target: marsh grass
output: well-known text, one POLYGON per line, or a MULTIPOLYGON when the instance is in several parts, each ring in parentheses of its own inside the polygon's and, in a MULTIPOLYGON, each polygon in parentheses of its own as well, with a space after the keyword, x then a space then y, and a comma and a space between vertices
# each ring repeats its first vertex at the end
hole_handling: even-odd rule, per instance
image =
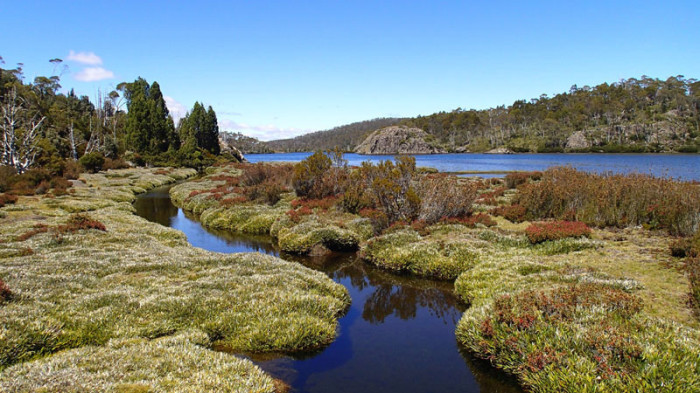
POLYGON ((153 391, 200 391, 221 382, 221 391, 270 391, 268 379, 249 362, 213 353, 207 349, 215 345, 225 346, 235 351, 294 351, 318 348, 335 339, 337 318, 350 303, 347 291, 324 275, 299 265, 261 254, 217 254, 190 247, 182 233, 147 221, 134 215, 131 203, 136 193, 194 175, 192 170, 134 169, 81 175, 83 186, 74 187, 76 193, 49 199, 23 196, 8 210, 0 225, 0 276, 13 292, 12 301, 0 305, 0 391, 22 391, 27 387, 55 386, 48 379, 72 386, 77 390, 117 390, 118 375, 130 375, 123 383, 143 384, 153 391), (196 343, 182 342, 182 351, 175 349, 148 354, 164 340, 187 331, 196 332, 196 343), (18 240, 21 235, 40 228, 63 228, 58 242, 49 229, 18 240), (174 377, 167 371, 181 366, 186 370, 174 377), (21 252, 28 247, 34 251, 31 255, 21 252), (135 343, 123 347, 114 342, 135 343), (98 372, 92 362, 105 368, 98 372), (50 358, 41 359, 60 351, 65 351, 50 358), (86 361, 71 363, 84 356, 86 361))

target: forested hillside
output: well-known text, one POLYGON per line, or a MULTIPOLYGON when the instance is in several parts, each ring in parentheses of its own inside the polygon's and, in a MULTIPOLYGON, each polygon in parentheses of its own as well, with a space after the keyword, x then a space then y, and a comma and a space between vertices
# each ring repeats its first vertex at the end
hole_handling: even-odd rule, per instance
POLYGON ((700 82, 680 76, 661 80, 644 76, 639 79, 631 78, 612 84, 604 83, 594 87, 573 85, 569 91, 550 97, 544 94, 537 98, 516 101, 512 105, 480 110, 458 108, 452 111, 406 119, 377 119, 348 125, 284 140, 272 141, 267 144, 275 151, 307 151, 337 147, 350 152, 374 130, 395 124, 420 128, 432 136, 444 150, 452 152, 484 152, 500 146, 517 152, 660 152, 665 151, 698 152, 700 141, 700 82))
POLYGON ((483 151, 502 146, 521 152, 574 151, 646 151, 650 152, 671 151, 697 152, 700 129, 700 81, 677 76, 663 80, 648 78, 622 80, 612 84, 604 83, 594 87, 585 86, 580 88, 575 85, 567 92, 550 97, 544 95, 528 101, 520 100, 507 107, 501 106, 485 110, 465 110, 461 109, 405 120, 403 124, 420 128, 433 135, 450 151, 483 151))
POLYGON ((289 139, 278 140, 267 142, 268 147, 275 151, 293 152, 299 151, 331 150, 337 146, 342 150, 351 151, 367 137, 372 132, 378 129, 393 125, 405 119, 397 118, 377 118, 370 120, 357 122, 337 127, 330 130, 314 132, 289 139))

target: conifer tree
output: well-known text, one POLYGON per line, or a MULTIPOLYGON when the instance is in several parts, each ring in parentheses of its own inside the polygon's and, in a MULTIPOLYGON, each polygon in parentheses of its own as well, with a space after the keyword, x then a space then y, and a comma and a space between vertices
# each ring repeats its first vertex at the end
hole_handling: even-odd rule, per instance
POLYGON ((200 148, 214 154, 220 154, 220 148, 218 138, 219 129, 216 115, 211 105, 207 111, 201 103, 195 102, 193 108, 180 123, 180 137, 183 142, 183 149, 190 151, 195 148, 200 148))
POLYGON ((141 153, 158 154, 166 151, 170 148, 179 148, 179 140, 175 131, 174 124, 167 107, 158 83, 154 81, 153 85, 149 85, 147 81, 139 77, 135 82, 127 84, 125 88, 128 111, 126 126, 126 137, 127 147, 133 151, 141 153))

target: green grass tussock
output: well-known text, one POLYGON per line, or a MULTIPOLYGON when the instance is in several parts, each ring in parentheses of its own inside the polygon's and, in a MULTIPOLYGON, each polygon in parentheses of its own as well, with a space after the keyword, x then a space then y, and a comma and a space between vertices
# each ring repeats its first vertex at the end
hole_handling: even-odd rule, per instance
POLYGON ((400 273, 407 272, 421 276, 453 281, 460 273, 473 267, 477 262, 477 256, 466 243, 455 241, 441 241, 431 237, 422 238, 417 232, 410 230, 402 230, 370 239, 362 249, 362 256, 366 261, 391 271, 400 273))
POLYGON ((7 393, 34 392, 86 392, 90 391, 115 392, 200 392, 204 391, 272 393, 276 391, 275 382, 261 370, 250 362, 222 353, 212 351, 202 347, 208 343, 208 335, 197 331, 185 331, 176 335, 152 340, 140 338, 110 340, 105 346, 88 346, 63 352, 47 358, 10 367, 0 374, 0 390, 7 393))

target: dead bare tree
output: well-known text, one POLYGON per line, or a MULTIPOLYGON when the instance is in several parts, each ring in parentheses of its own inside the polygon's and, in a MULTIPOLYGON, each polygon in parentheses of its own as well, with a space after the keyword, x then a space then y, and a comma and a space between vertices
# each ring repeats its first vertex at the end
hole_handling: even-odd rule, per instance
POLYGON ((24 107, 22 98, 18 97, 16 87, 13 87, 8 93, 2 106, 2 154, 0 158, 0 162, 5 165, 14 167, 18 173, 22 173, 34 164, 38 152, 37 139, 40 129, 45 117, 39 118, 38 113, 30 118, 28 115, 28 110, 24 107))

